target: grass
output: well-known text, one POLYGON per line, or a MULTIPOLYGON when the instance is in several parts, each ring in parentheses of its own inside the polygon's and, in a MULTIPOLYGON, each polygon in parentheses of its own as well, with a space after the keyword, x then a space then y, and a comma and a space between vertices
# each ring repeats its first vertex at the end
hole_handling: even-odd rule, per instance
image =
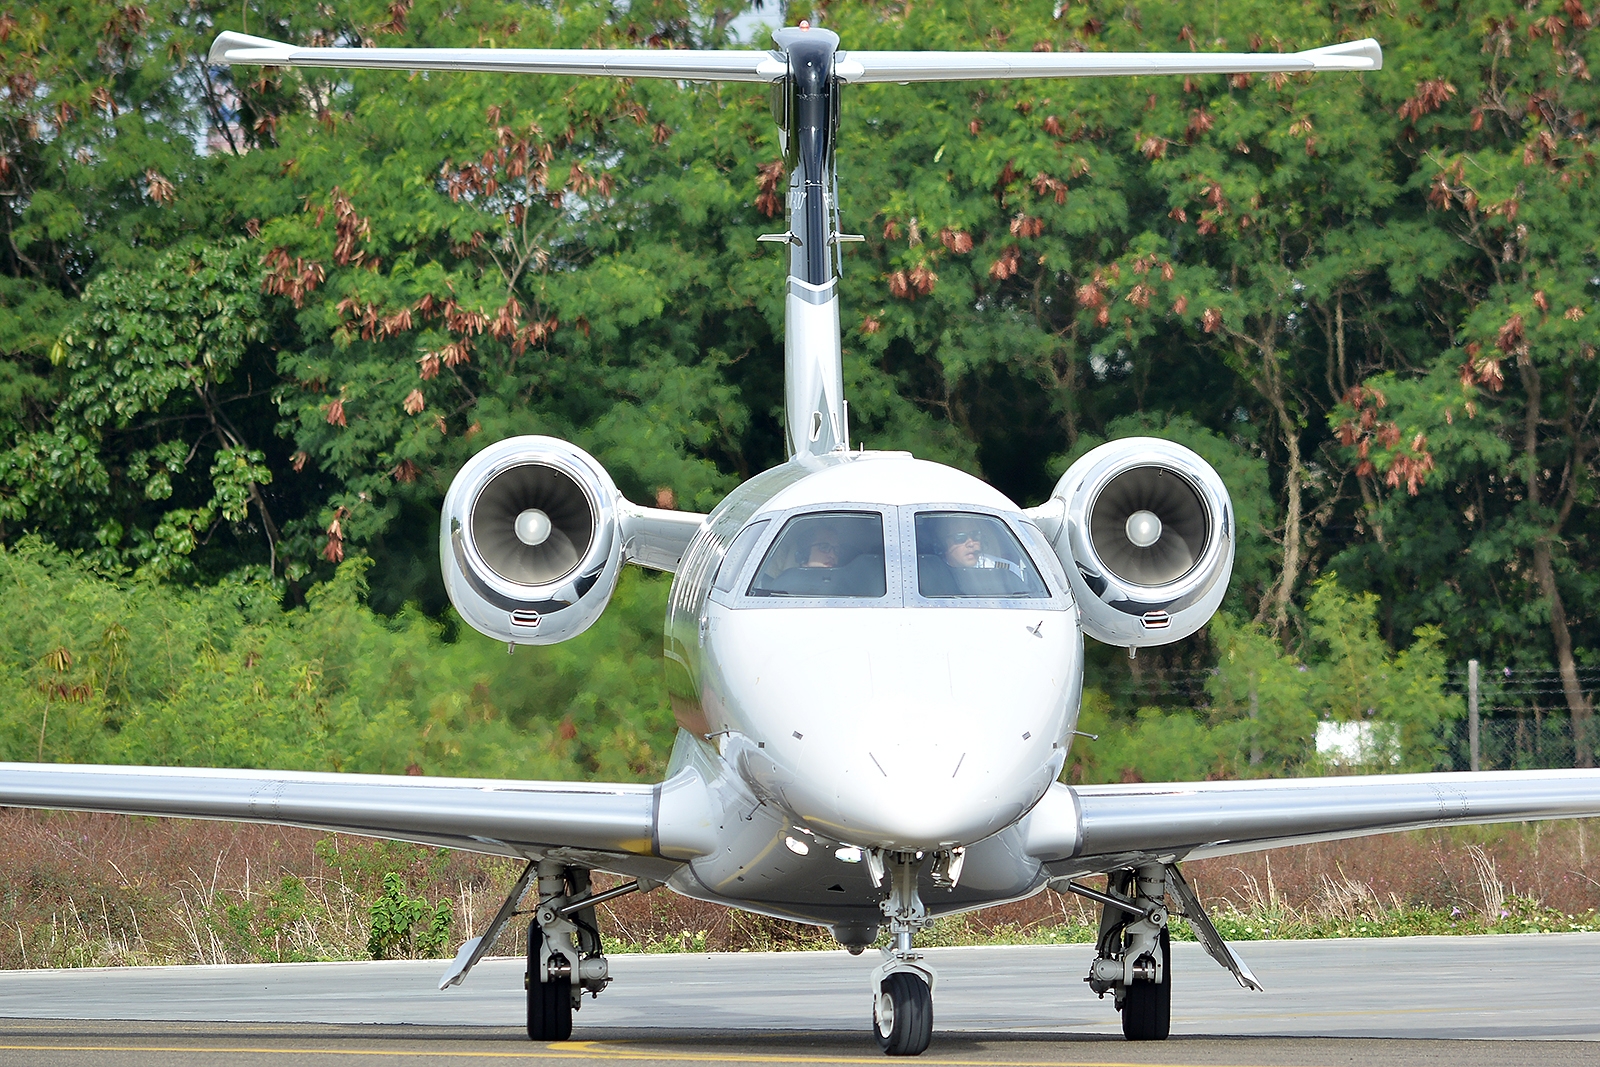
MULTIPOLYGON (((365 959, 374 948, 394 957, 447 956, 492 914, 521 870, 513 861, 280 827, 0 809, 0 968, 365 959), (394 915, 416 915, 412 933, 393 931, 394 915)), ((1583 822, 1426 831, 1359 839, 1186 864, 1185 869, 1224 937, 1232 940, 1581 931, 1600 931, 1600 859, 1591 857, 1583 822)), ((602 904, 600 918, 609 952, 787 951, 836 948, 828 932, 676 896, 665 890, 602 904)), ((1094 940, 1098 906, 1047 891, 1025 901, 940 919, 918 938, 921 945, 1085 943, 1094 940)), ((522 931, 503 934, 496 953, 518 953, 522 931)), ((1174 920, 1174 937, 1193 939, 1186 922, 1174 920)))

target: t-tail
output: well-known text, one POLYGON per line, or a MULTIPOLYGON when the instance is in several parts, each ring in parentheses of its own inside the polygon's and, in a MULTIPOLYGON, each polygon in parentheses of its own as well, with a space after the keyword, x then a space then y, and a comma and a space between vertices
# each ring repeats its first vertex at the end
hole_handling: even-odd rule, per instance
POLYGON ((790 178, 786 231, 758 238, 790 245, 785 340, 787 447, 791 456, 822 455, 848 447, 847 405, 843 393, 838 284, 842 243, 863 238, 842 232, 838 206, 835 160, 842 88, 852 84, 1109 76, 1378 70, 1383 65, 1379 43, 1367 38, 1294 53, 1113 52, 1025 53, 986 51, 844 51, 835 32, 803 23, 774 31, 772 50, 431 48, 308 48, 232 32, 221 32, 210 51, 210 62, 220 64, 530 73, 766 83, 772 86, 773 109, 790 178))
POLYGON ((774 32, 774 42, 788 61, 785 76, 773 85, 773 111, 790 180, 786 208, 787 232, 761 236, 790 246, 786 299, 785 357, 787 445, 790 456, 819 455, 848 447, 847 407, 844 401, 838 282, 842 266, 841 243, 849 238, 841 232, 837 193, 836 142, 840 112, 840 84, 834 68, 840 39, 832 31, 788 27, 774 32))

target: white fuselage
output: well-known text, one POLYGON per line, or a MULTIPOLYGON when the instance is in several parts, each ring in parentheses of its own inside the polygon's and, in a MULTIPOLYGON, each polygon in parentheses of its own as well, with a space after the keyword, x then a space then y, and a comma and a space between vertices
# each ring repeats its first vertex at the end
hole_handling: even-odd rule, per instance
MULTIPOLYGON (((673 884, 682 891, 814 921, 843 921, 874 908, 879 895, 854 850, 919 851, 966 848, 969 860, 959 890, 930 898, 933 911, 970 907, 1031 892, 1039 883, 1037 868, 1007 837, 1060 773, 1075 723, 1082 675, 1082 639, 1078 618, 1060 562, 1016 504, 972 476, 902 454, 840 453, 796 460, 741 487, 712 516, 680 567, 669 610, 667 652, 680 734, 674 764, 694 763, 720 784, 729 822, 723 851, 695 862, 673 884), (879 517, 884 532, 882 596, 750 596, 791 525, 818 514, 879 517), (1043 584, 1027 597, 923 596, 928 578, 919 576, 918 531, 934 514, 1003 522, 1015 535, 1043 584)), ((924 552, 921 568, 937 565, 924 552)))

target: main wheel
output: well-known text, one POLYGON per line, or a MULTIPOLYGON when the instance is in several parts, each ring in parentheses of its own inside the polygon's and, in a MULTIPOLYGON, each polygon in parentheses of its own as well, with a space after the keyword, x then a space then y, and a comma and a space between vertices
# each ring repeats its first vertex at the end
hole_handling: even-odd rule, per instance
POLYGON ((1172 968, 1169 933, 1163 927, 1159 941, 1164 966, 1162 982, 1135 981, 1126 987, 1122 1009, 1122 1026, 1125 1037, 1132 1041, 1164 1041, 1169 1037, 1171 1006, 1172 968))
POLYGON ((537 921, 530 924, 528 944, 527 1000, 527 1031, 531 1041, 565 1041, 571 1037, 573 1015, 570 978, 540 980, 540 953, 543 937, 537 921))
POLYGON ((889 974, 884 980, 874 1006, 874 1032, 881 1050, 890 1055, 917 1056, 925 1051, 931 1040, 933 1018, 931 992, 927 983, 915 973, 900 971, 889 974))

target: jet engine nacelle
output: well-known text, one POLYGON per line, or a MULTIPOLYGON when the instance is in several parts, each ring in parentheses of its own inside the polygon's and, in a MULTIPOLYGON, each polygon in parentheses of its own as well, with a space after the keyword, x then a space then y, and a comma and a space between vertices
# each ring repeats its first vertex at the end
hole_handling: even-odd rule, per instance
POLYGON ((1130 648, 1166 644, 1191 635, 1211 618, 1225 594, 1233 560, 1235 533, 1230 497, 1220 477, 1200 456, 1180 445, 1157 438, 1127 438, 1100 445, 1075 462, 1057 483, 1050 502, 1035 513, 1070 578, 1085 632, 1101 642, 1130 648))
POLYGON ((522 644, 553 644, 580 634, 597 620, 614 591, 623 557, 623 537, 619 529, 620 494, 609 475, 593 457, 570 443, 545 436, 522 436, 502 441, 479 452, 458 472, 446 496, 441 517, 441 559, 447 591, 456 609, 473 628, 495 639, 522 644))

